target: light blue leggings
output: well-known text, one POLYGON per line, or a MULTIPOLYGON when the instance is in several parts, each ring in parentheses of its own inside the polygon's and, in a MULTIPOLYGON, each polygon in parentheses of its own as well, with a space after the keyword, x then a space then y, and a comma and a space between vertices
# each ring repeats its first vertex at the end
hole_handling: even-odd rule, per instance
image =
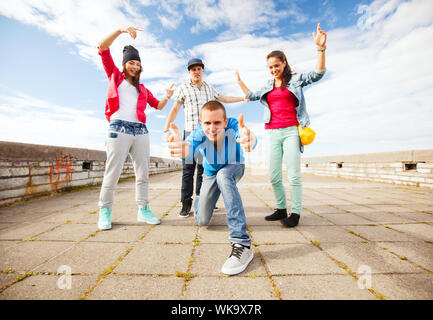
POLYGON ((287 208, 286 198, 286 194, 283 182, 282 165, 284 155, 286 162, 286 167, 290 186, 291 212, 294 213, 301 214, 302 208, 302 186, 300 162, 301 162, 300 143, 299 135, 297 126, 277 129, 266 129, 266 136, 269 150, 268 154, 270 178, 276 201, 276 207, 279 209, 283 209, 287 208))

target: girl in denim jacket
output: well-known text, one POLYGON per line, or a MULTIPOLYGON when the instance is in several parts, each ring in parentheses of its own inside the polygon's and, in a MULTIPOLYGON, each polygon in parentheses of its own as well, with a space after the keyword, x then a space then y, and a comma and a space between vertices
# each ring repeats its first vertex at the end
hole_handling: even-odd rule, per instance
POLYGON ((293 227, 298 224, 302 208, 302 187, 300 163, 303 150, 298 133, 298 125, 305 127, 309 125, 310 121, 306 110, 305 101, 302 88, 305 86, 321 79, 325 72, 326 33, 317 24, 317 33, 313 32, 313 36, 318 52, 316 70, 308 73, 303 73, 293 76, 285 55, 282 51, 273 51, 267 57, 268 66, 273 79, 269 80, 265 86, 256 92, 251 92, 242 81, 237 72, 238 83, 248 99, 252 101, 260 100, 264 106, 264 116, 267 144, 269 148, 269 164, 270 178, 276 200, 277 210, 272 214, 264 218, 268 221, 279 220, 286 227, 293 227), (291 216, 287 215, 286 195, 283 183, 282 168, 283 155, 285 157, 290 185, 291 203, 291 216))
POLYGON ((101 56, 103 65, 109 80, 109 85, 105 108, 105 115, 110 124, 106 143, 107 157, 104 176, 100 194, 99 205, 100 209, 99 213, 98 228, 102 230, 111 229, 111 213, 115 190, 122 171, 123 165, 128 154, 132 160, 136 177, 136 200, 138 207, 137 220, 151 224, 160 224, 159 219, 154 216, 149 207, 148 192, 148 172, 150 153, 149 137, 146 125, 146 116, 145 111, 147 104, 154 108, 159 110, 163 109, 173 94, 173 84, 166 92, 166 97, 160 101, 143 85, 139 82, 142 69, 139 53, 132 45, 125 46, 123 50, 122 73, 114 64, 109 47, 120 34, 127 33, 135 40, 137 31, 142 31, 138 28, 129 27, 124 29, 119 29, 111 34, 99 43, 99 55, 101 56))

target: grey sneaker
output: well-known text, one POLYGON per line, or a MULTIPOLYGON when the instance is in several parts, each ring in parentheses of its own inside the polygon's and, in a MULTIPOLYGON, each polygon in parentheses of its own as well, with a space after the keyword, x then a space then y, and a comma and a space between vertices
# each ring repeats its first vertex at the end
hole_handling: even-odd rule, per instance
POLYGON ((222 267, 222 273, 230 275, 234 275, 240 273, 245 270, 248 265, 252 260, 254 256, 252 249, 241 245, 235 242, 232 246, 232 251, 229 257, 222 267))

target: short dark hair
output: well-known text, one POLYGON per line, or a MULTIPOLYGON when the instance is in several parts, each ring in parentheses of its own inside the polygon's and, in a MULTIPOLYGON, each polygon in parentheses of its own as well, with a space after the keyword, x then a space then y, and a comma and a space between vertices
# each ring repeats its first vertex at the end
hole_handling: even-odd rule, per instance
POLYGON ((223 104, 218 101, 214 100, 213 100, 204 104, 202 108, 201 107, 200 115, 201 117, 201 112, 204 110, 213 111, 222 110, 223 112, 224 119, 226 119, 226 110, 223 104))

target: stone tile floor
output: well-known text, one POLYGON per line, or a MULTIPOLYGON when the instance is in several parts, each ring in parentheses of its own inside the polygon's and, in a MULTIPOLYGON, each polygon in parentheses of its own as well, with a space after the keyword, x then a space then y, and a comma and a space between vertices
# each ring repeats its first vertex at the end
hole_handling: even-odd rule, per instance
POLYGON ((219 272, 230 252, 224 205, 221 198, 217 204, 222 210, 215 213, 209 226, 197 227, 192 215, 186 219, 178 218, 181 172, 176 172, 151 176, 149 193, 151 210, 162 220, 161 225, 151 226, 136 222, 135 192, 133 179, 119 184, 113 209, 113 230, 99 231, 96 224, 99 188, 84 190, 0 209, 0 300, 13 299, 80 299, 233 300, 351 299, 362 300, 389 299, 433 300, 433 190, 429 189, 357 181, 303 174, 304 197, 302 217, 298 226, 292 229, 283 228, 279 222, 266 222, 263 217, 273 212, 274 198, 266 171, 248 170, 239 184, 247 217, 248 231, 252 238, 255 257, 245 271, 235 276, 226 276, 219 272))

